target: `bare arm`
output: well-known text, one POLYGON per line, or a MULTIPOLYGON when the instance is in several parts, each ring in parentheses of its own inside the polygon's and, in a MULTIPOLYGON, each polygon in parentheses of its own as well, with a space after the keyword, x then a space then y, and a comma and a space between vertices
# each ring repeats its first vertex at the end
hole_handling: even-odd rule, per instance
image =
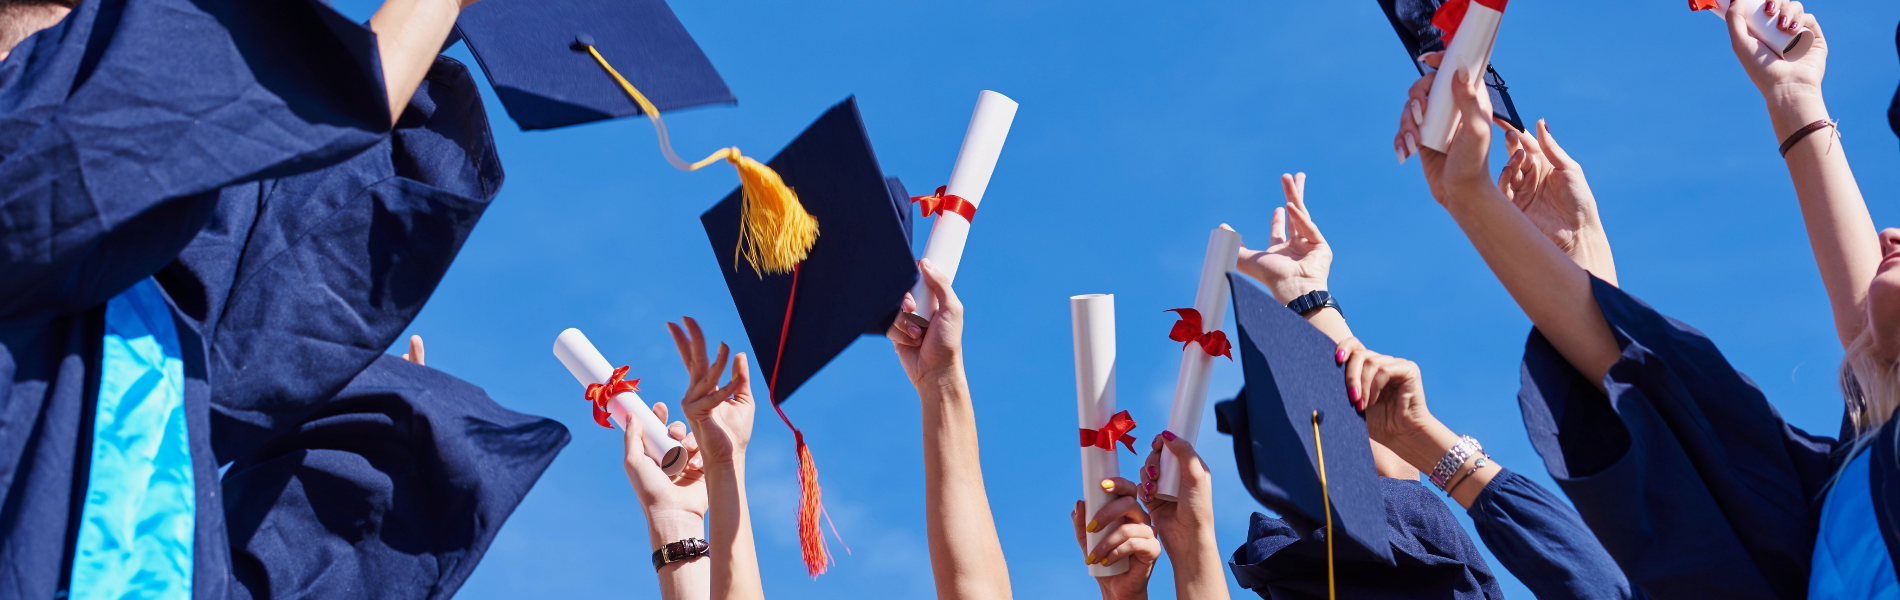
MULTIPOLYGON (((1865 296, 1881 258, 1877 232, 1834 129, 1828 128, 1813 132, 1788 150, 1784 157, 1795 189, 1814 256, 1829 297, 1837 332, 1843 347, 1849 346, 1865 326, 1865 296)), ((1798 61, 1783 61, 1747 32, 1742 3, 1733 3, 1727 16, 1731 44, 1741 64, 1764 97, 1777 141, 1785 140, 1806 125, 1829 118, 1820 87, 1826 65, 1828 42, 1814 17, 1804 13, 1801 3, 1772 1, 1761 5, 1782 29, 1792 32, 1805 25, 1816 36, 1810 51, 1798 61)))
MULTIPOLYGON (((1430 190, 1463 230, 1481 256, 1538 329, 1574 367, 1601 389, 1602 379, 1621 353, 1595 300, 1588 273, 1547 238, 1490 180, 1487 157, 1490 141, 1490 107, 1480 79, 1463 74, 1437 73, 1460 78, 1452 88, 1460 120, 1447 154, 1421 147, 1420 154, 1430 190)), ((1433 75, 1428 75, 1412 88, 1412 100, 1424 105, 1433 75)))
POLYGON ((376 33, 392 124, 399 118, 423 80, 448 37, 462 8, 475 0, 386 0, 370 20, 370 28, 376 33))
POLYGON ((749 364, 743 352, 733 356, 731 380, 723 387, 716 386, 728 358, 728 346, 720 344, 716 358, 707 361, 704 338, 695 321, 686 317, 684 329, 669 322, 669 327, 692 381, 682 405, 703 460, 708 508, 706 515, 710 553, 711 597, 717 600, 762 600, 763 594, 745 487, 745 456, 757 407, 749 383, 749 364))
MULTIPOLYGON (((939 599, 1006 599, 1012 597, 1007 568, 984 486, 973 403, 963 367, 960 343, 963 309, 946 276, 922 260, 919 268, 939 305, 928 328, 915 330, 904 318, 893 324, 890 335, 902 363, 919 393, 922 409, 926 487, 927 527, 931 562, 939 599)), ((914 302, 907 298, 905 311, 914 310, 914 302)))

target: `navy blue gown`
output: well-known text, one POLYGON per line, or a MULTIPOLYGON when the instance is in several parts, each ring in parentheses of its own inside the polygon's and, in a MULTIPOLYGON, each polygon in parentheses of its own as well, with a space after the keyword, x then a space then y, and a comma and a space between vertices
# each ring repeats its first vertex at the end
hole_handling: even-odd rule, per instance
MULTIPOLYGON (((1607 395, 1576 371, 1539 332, 1533 331, 1526 346, 1519 400, 1527 430, 1548 471, 1634 586, 1653 598, 1797 599, 1806 597, 1824 485, 1845 456, 1844 443, 1807 433, 1785 422, 1750 379, 1737 371, 1703 333, 1660 313, 1614 286, 1594 279, 1594 295, 1622 353, 1603 380, 1607 395)), ((1895 547, 1895 515, 1900 506, 1900 484, 1894 423, 1890 421, 1871 440, 1873 506, 1887 547, 1895 547)))
POLYGON ((373 36, 316 1, 232 2, 169 0, 101 0, 82 3, 67 20, 24 41, 0 67, 0 333, 0 591, 0 597, 54 598, 68 583, 80 499, 85 495, 91 414, 97 393, 105 302, 143 280, 155 279, 172 311, 184 360, 184 407, 196 489, 192 597, 446 598, 459 588, 506 517, 568 438, 560 424, 502 409, 474 387, 433 370, 380 358, 426 301, 502 180, 475 85, 460 64, 440 59, 392 133, 373 36))
POLYGON ((1542 486, 1508 469, 1501 469, 1467 510, 1481 541, 1497 560, 1540 600, 1620 600, 1646 597, 1639 591, 1633 590, 1617 565, 1572 508, 1542 486))

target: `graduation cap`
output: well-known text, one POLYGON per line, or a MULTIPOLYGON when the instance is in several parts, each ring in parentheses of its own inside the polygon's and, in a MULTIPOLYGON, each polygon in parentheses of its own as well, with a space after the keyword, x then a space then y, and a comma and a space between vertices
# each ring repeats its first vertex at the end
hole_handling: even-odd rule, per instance
POLYGON ((1335 361, 1336 345, 1330 338, 1244 278, 1229 273, 1246 387, 1237 398, 1217 404, 1218 430, 1233 435, 1236 461, 1242 482, 1256 500, 1276 512, 1297 529, 1310 533, 1324 526, 1329 548, 1348 560, 1375 561, 1389 566, 1394 564, 1384 503, 1364 419, 1348 401, 1342 366, 1335 361))
POLYGON ((664 157, 679 170, 694 171, 724 159, 738 169, 744 192, 742 212, 747 224, 741 239, 748 262, 761 273, 784 273, 805 257, 817 237, 818 224, 774 170, 742 154, 737 147, 722 148, 698 162, 688 163, 674 153, 660 112, 671 109, 737 101, 709 61, 663 0, 491 0, 471 5, 458 18, 456 32, 465 39, 509 113, 524 130, 546 129, 643 114, 652 119, 664 157))
POLYGON ((910 247, 911 231, 908 196, 900 181, 885 178, 874 155, 853 96, 832 107, 768 163, 783 176, 786 184, 799 190, 813 216, 824 222, 824 229, 806 257, 784 273, 761 273, 741 266, 745 192, 737 189, 700 217, 765 378, 774 409, 796 435, 803 500, 799 520, 801 543, 808 570, 813 576, 823 573, 829 560, 817 524, 823 512, 815 467, 803 438, 779 405, 861 335, 884 333, 897 315, 902 299, 919 277, 910 247))
MULTIPOLYGON (((1450 37, 1433 21, 1441 7, 1448 4, 1458 4, 1462 0, 1377 0, 1381 6, 1404 46, 1413 65, 1421 75, 1432 69, 1418 58, 1425 54, 1443 51, 1450 37)), ((1510 123, 1521 132, 1528 131, 1514 106, 1503 77, 1488 63, 1483 77, 1489 91, 1494 116, 1510 123)))

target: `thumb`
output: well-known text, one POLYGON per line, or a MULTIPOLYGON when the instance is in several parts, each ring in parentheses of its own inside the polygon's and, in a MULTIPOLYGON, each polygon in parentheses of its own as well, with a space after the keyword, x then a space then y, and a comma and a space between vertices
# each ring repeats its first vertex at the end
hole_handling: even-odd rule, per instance
POLYGON ((1453 139, 1464 137, 1484 147, 1478 151, 1483 152, 1488 151, 1492 112, 1489 103, 1489 96, 1482 79, 1482 73, 1473 73, 1460 69, 1454 76, 1453 95, 1457 110, 1460 114, 1460 121, 1454 130, 1453 139))
MULTIPOLYGON (((1755 56, 1762 48, 1762 44, 1749 33, 1747 27, 1746 2, 1731 2, 1724 16, 1728 26, 1728 31, 1732 47, 1738 57, 1745 59, 1755 56)), ((1766 5, 1757 5, 1758 10, 1766 5)))
POLYGON ((655 459, 649 456, 645 449, 644 435, 639 426, 624 428, 623 440, 624 446, 624 464, 631 482, 638 492, 643 496, 653 490, 664 489, 660 486, 669 485, 671 480, 659 466, 655 459))
POLYGON ((1184 468, 1186 476, 1195 478, 1186 481, 1193 481, 1207 477, 1210 471, 1190 442, 1168 431, 1164 432, 1158 436, 1165 449, 1177 458, 1177 463, 1184 468))
POLYGON ((919 260, 919 266, 926 283, 927 287, 938 304, 937 313, 947 313, 951 316, 961 316, 962 306, 953 289, 948 275, 936 268, 928 258, 919 260))
POLYGON ((1539 142, 1545 152, 1555 160, 1551 161, 1561 170, 1580 170, 1580 165, 1575 161, 1558 145, 1550 131, 1545 120, 1541 119, 1537 123, 1537 134, 1539 142))

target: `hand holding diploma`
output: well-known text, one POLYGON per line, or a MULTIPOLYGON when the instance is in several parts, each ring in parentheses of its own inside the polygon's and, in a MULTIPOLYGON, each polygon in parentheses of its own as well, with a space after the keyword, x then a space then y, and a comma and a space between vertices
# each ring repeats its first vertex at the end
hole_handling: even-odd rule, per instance
POLYGON ((1799 61, 1811 50, 1817 34, 1800 19, 1803 9, 1800 2, 1784 2, 1773 0, 1691 0, 1691 10, 1714 10, 1713 14, 1734 23, 1738 17, 1750 38, 1759 42, 1762 48, 1787 61, 1799 61))
MULTIPOLYGON (((954 281, 976 209, 981 204, 1018 106, 1016 102, 996 92, 985 90, 979 93, 978 101, 947 185, 939 188, 936 194, 912 198, 927 212, 938 216, 933 225, 923 256, 954 281)), ((920 279, 911 292, 916 304, 915 316, 920 325, 928 323, 935 307, 928 285, 920 279)))
MULTIPOLYGON (((1170 339, 1185 342, 1167 429, 1191 441, 1196 440, 1206 404, 1206 395, 1214 357, 1224 354, 1231 360, 1228 344, 1222 331, 1229 302, 1228 272, 1233 269, 1242 237, 1225 224, 1210 231, 1192 311, 1179 311, 1183 318, 1177 322, 1170 339), (1218 339, 1217 345, 1207 342, 1218 339)), ((1180 466, 1170 455, 1162 458, 1159 496, 1169 500, 1175 499, 1180 487, 1177 475, 1180 466)))
POLYGON ((579 329, 569 328, 558 336, 553 350, 555 355, 578 381, 587 386, 611 386, 613 393, 605 409, 613 423, 624 429, 635 427, 642 429, 642 439, 648 452, 668 476, 678 475, 687 465, 680 443, 669 436, 666 426, 640 398, 632 385, 621 385, 626 371, 614 369, 579 329))
MULTIPOLYGON (((1089 294, 1071 297, 1079 424, 1083 434, 1081 452, 1084 514, 1097 515, 1114 500, 1110 493, 1112 486, 1104 486, 1103 481, 1118 477, 1119 465, 1116 444, 1133 425, 1116 426, 1111 421, 1126 418, 1126 412, 1115 415, 1115 360, 1116 349, 1113 295, 1089 294)), ((1108 556, 1087 555, 1090 575, 1099 578, 1119 575, 1129 571, 1128 560, 1122 559, 1111 564, 1102 561, 1108 556)), ((1098 528, 1085 533, 1084 547, 1093 548, 1102 545, 1111 532, 1098 528)))
MULTIPOLYGON (((1508 0, 1451 0, 1440 7, 1433 17, 1433 24, 1443 32, 1442 39, 1448 40, 1438 68, 1442 71, 1463 71, 1480 78, 1489 62, 1491 52, 1508 0)), ((1451 101, 1451 78, 1441 77, 1432 85, 1429 103, 1423 113, 1417 144, 1442 152, 1449 148, 1456 112, 1451 101)))

